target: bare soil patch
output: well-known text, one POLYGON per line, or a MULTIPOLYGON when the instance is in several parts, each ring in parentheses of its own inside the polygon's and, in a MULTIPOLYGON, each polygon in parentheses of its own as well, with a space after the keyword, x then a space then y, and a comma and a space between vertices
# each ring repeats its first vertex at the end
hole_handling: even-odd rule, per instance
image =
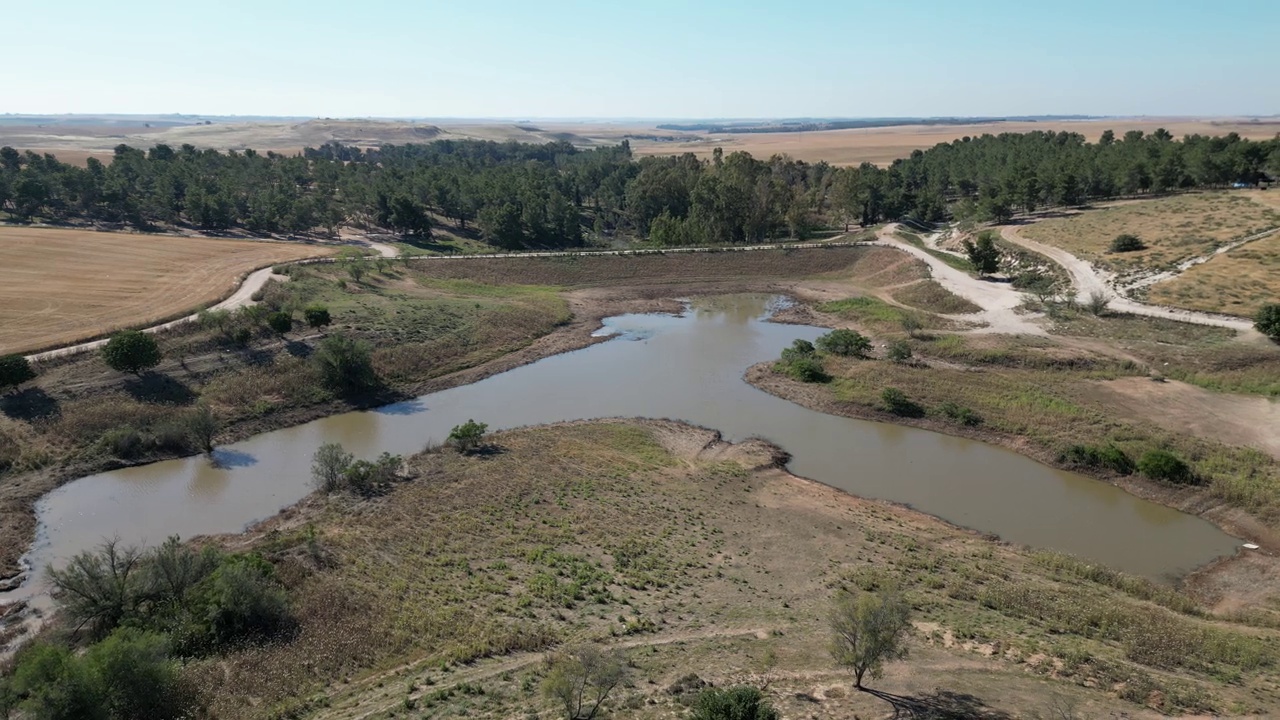
POLYGON ((302 244, 36 228, 0 227, 0 267, 4 267, 4 282, 0 289, 0 353, 33 351, 99 336, 120 328, 147 326, 188 313, 217 301, 234 291, 246 273, 275 263, 331 253, 333 249, 302 244))
POLYGON ((1154 382, 1147 378, 1129 377, 1092 383, 1093 395, 1122 416, 1137 422, 1149 422, 1171 431, 1212 439, 1227 445, 1241 445, 1260 449, 1280 461, 1280 403, 1263 397, 1217 393, 1177 381, 1154 382))

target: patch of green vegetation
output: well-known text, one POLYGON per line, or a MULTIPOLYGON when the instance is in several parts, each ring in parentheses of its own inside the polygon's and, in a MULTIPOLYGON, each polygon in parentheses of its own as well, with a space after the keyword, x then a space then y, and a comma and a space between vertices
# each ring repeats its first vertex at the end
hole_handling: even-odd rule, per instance
POLYGON ((815 308, 821 312, 831 314, 846 320, 868 326, 875 326, 879 329, 896 331, 902 328, 905 319, 915 323, 915 327, 923 329, 943 329, 951 326, 948 321, 931 313, 910 310, 893 305, 873 297, 863 296, 822 303, 815 308))

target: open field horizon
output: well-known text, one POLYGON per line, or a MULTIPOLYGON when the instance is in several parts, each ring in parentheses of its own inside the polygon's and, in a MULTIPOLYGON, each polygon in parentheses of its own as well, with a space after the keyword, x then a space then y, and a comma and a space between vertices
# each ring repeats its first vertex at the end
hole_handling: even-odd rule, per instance
POLYGON ((365 147, 469 139, 539 143, 567 141, 581 148, 615 145, 627 139, 637 155, 668 155, 688 152, 707 157, 718 147, 726 152, 745 151, 761 159, 779 153, 810 162, 825 161, 834 165, 856 165, 865 162, 886 165, 917 150, 969 136, 1041 130, 1078 132, 1093 142, 1108 128, 1119 135, 1131 130, 1150 132, 1162 127, 1178 138, 1188 134, 1223 135, 1234 132, 1246 139, 1265 140, 1280 134, 1280 117, 1169 117, 1112 117, 1081 120, 1060 119, 902 125, 834 130, 740 133, 669 130, 657 127, 660 121, 541 121, 461 120, 437 121, 357 119, 270 120, 251 119, 202 125, 121 124, 117 121, 78 125, 57 123, 18 125, 0 124, 0 145, 56 155, 64 161, 83 165, 90 156, 107 162, 118 144, 147 148, 163 142, 174 146, 185 144, 222 151, 251 149, 291 154, 332 141, 365 147))

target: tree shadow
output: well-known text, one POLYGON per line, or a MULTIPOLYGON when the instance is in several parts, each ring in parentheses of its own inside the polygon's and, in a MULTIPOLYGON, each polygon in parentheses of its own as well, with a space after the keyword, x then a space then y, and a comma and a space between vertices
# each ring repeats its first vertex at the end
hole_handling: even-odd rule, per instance
POLYGON ((38 387, 29 387, 19 392, 6 394, 0 397, 0 412, 12 419, 30 421, 54 417, 60 415, 60 406, 57 400, 38 387))
POLYGON ((180 405, 190 405, 196 400, 197 396, 188 385, 170 376, 156 373, 149 373, 125 380, 123 384, 124 389, 137 400, 144 402, 160 403, 180 405))
POLYGON ((400 402, 374 408, 372 412, 379 414, 401 416, 406 416, 418 414, 427 411, 426 407, 420 399, 413 399, 406 401, 400 402))
POLYGON ((982 699, 973 695, 946 690, 936 689, 932 692, 913 696, 896 695, 882 691, 864 688, 864 691, 891 704, 894 709, 893 718, 909 718, 935 720, 1013 720, 1013 716, 1003 711, 989 707, 982 699))
POLYGON ((285 343, 285 349, 292 357, 306 358, 311 356, 315 349, 307 343, 294 340, 287 340, 285 343))
POLYGON ((248 467, 257 464, 257 458, 249 453, 223 448, 215 448, 209 455, 209 461, 215 467, 221 469, 228 469, 248 467))
POLYGON ((274 355, 270 352, 261 349, 253 348, 245 348, 236 353, 246 365, 257 366, 266 366, 271 364, 274 360, 274 355))

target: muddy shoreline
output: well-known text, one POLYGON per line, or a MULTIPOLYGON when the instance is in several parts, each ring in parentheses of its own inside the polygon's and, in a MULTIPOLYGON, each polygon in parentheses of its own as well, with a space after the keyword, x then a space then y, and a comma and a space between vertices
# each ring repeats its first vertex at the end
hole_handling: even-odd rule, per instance
MULTIPOLYGON (((489 362, 425 381, 395 384, 377 393, 302 407, 287 408, 219 429, 216 445, 233 443, 271 431, 292 427, 330 416, 354 411, 367 410, 418 396, 472 383, 545 358, 581 349, 609 338, 592 336, 606 317, 629 313, 680 312, 684 305, 674 298, 751 292, 790 294, 795 283, 769 280, 749 280, 588 288, 566 292, 573 319, 526 346, 489 362)), ((68 464, 6 479, 0 491, 0 589, 20 583, 26 571, 20 560, 35 539, 37 524, 35 506, 44 495, 69 482, 99 473, 183 457, 176 454, 151 456, 136 462, 114 461, 68 464)))

